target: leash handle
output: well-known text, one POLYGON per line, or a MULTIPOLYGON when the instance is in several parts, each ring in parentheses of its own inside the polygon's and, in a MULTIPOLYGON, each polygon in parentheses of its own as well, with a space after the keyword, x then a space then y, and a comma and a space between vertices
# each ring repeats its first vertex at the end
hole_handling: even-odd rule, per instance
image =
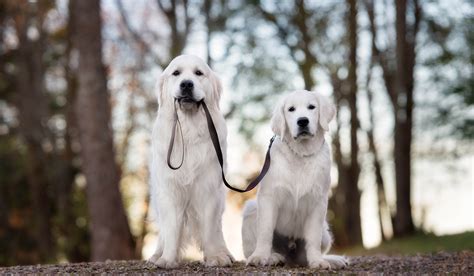
POLYGON ((224 171, 223 156, 219 140, 218 134, 207 106, 203 99, 199 102, 201 103, 205 112, 208 128, 210 135, 219 163, 221 167, 222 178, 225 186, 231 190, 241 193, 247 192, 255 188, 264 177, 269 169, 271 160, 270 154, 270 150, 274 141, 275 137, 274 135, 271 139, 267 150, 265 159, 264 164, 260 173, 255 179, 250 182, 250 183, 244 190, 236 188, 230 185, 227 181, 225 177, 224 171))
POLYGON ((178 116, 176 106, 176 99, 174 102, 174 119, 173 117, 174 122, 173 126, 170 140, 167 155, 167 163, 169 168, 173 170, 177 170, 178 169, 183 165, 185 148, 183 136, 182 129, 178 116), (181 135, 182 149, 181 163, 176 167, 171 164, 171 157, 174 145, 174 142, 176 134, 176 130, 177 126, 179 127, 180 137, 181 135))

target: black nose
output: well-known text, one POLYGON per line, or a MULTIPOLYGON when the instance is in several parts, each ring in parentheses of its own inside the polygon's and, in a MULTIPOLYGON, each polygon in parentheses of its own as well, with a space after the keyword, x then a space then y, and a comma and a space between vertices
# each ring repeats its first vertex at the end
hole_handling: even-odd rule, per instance
POLYGON ((308 126, 309 122, 308 118, 304 117, 300 117, 302 118, 298 118, 297 123, 297 125, 301 127, 305 127, 308 126))
POLYGON ((189 80, 186 80, 181 82, 180 87, 181 91, 187 90, 191 90, 192 91, 194 86, 193 82, 189 80))

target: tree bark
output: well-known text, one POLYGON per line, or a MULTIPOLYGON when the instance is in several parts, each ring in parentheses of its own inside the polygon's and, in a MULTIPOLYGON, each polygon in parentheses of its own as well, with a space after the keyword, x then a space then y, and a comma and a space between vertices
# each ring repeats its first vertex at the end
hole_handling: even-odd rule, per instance
POLYGON ((76 25, 76 35, 73 42, 79 58, 78 79, 78 87, 75 111, 78 125, 81 147, 82 167, 87 183, 87 197, 90 220, 90 228, 92 239, 92 261, 103 261, 109 259, 130 259, 134 257, 134 246, 119 188, 120 172, 115 160, 115 155, 110 118, 111 107, 110 107, 105 70, 102 61, 102 48, 100 6, 100 1, 92 1, 72 0, 72 15, 76 25))
MULTIPOLYGON (((347 230, 348 210, 353 207, 346 204, 347 187, 350 185, 346 184, 350 181, 349 173, 349 169, 345 161, 340 142, 341 135, 340 130, 342 125, 340 112, 336 112, 336 119, 337 127, 332 139, 333 157, 335 163, 336 163, 338 174, 338 180, 336 190, 331 198, 329 202, 329 209, 335 212, 334 218, 330 221, 335 239, 335 246, 340 247, 346 247, 350 246, 349 232, 347 230)), ((341 110, 343 99, 345 102, 343 88, 343 81, 338 78, 337 73, 337 69, 333 72, 331 72, 331 82, 333 87, 335 103, 338 110, 341 110)))
POLYGON ((346 201, 348 208, 349 206, 346 228, 349 234, 349 241, 351 245, 358 244, 362 244, 361 224, 360 215, 360 191, 358 187, 358 182, 360 171, 358 160, 358 154, 359 150, 357 132, 359 128, 359 122, 357 112, 357 92, 358 90, 357 79, 357 5, 356 0, 348 0, 347 2, 349 7, 348 22, 349 44, 349 68, 348 77, 349 93, 347 98, 351 116, 350 123, 350 145, 351 151, 349 169, 349 181, 347 182, 346 201))
POLYGON ((396 91, 397 95, 396 99, 395 126, 394 156, 395 166, 396 192, 397 203, 396 206, 396 213, 394 219, 394 236, 402 236, 414 233, 414 228, 411 211, 411 151, 412 129, 413 91, 413 69, 414 65, 411 61, 410 55, 415 51, 410 48, 415 46, 407 40, 407 25, 406 21, 407 5, 407 0, 395 1, 396 11, 396 44, 397 66, 396 91))

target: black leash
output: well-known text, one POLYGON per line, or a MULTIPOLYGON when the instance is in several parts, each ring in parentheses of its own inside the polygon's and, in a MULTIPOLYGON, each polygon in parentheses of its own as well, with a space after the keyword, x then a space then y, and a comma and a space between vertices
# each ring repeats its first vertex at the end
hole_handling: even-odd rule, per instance
POLYGON ((168 150, 167 155, 167 163, 169 167, 173 170, 175 170, 179 169, 182 165, 184 161, 184 156, 185 148, 183 136, 182 129, 178 116, 176 106, 176 99, 174 102, 174 113, 173 122, 174 120, 171 136, 168 150), (179 126, 179 128, 182 144, 182 155, 180 164, 176 167, 174 167, 171 163, 171 157, 174 145, 175 136, 176 132, 176 127, 179 126))
MULTIPOLYGON (((212 142, 221 168, 222 178, 224 183, 226 187, 234 191, 242 193, 247 192, 255 188, 264 177, 269 169, 271 161, 270 150, 274 141, 275 135, 271 138, 266 154, 265 160, 261 171, 259 175, 253 180, 250 183, 245 189, 239 189, 232 186, 228 183, 225 177, 224 171, 223 156, 219 140, 218 134, 207 106, 203 100, 197 103, 202 105, 205 112, 207 123, 208 128, 210 136, 212 142)), ((171 155, 173 147, 173 144, 175 137, 176 126, 179 124, 181 136, 183 138, 182 133, 181 126, 179 122, 175 104, 175 114, 173 128, 169 147, 168 152, 168 166, 174 170, 178 169, 182 166, 184 158, 184 143, 183 139, 183 154, 181 162, 178 167, 173 167, 170 162, 171 155)))

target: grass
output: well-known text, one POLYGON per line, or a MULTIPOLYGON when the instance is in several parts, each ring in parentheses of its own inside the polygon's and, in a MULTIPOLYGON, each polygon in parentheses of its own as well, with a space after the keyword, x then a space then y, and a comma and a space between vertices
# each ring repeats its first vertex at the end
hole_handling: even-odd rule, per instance
POLYGON ((357 255, 372 255, 376 254, 399 255, 413 255, 419 253, 429 253, 433 252, 446 251, 450 252, 467 250, 474 251, 474 232, 466 232, 458 234, 441 236, 437 236, 433 234, 429 234, 419 233, 413 236, 391 240, 383 243, 377 247, 369 249, 366 249, 362 247, 355 247, 344 250, 345 254, 354 256, 357 255))

